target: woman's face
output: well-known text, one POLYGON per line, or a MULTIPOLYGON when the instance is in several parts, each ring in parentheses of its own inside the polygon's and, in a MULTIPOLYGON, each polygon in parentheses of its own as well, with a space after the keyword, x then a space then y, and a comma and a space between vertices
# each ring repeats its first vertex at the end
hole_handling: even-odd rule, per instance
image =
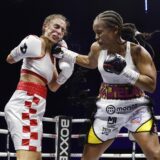
POLYGON ((107 49, 114 44, 117 36, 118 30, 115 28, 107 27, 107 26, 104 22, 103 20, 95 19, 93 25, 93 29, 95 33, 95 38, 99 44, 102 49, 107 49))
POLYGON ((44 26, 44 36, 45 36, 54 43, 54 44, 60 42, 58 41, 62 40, 66 32, 66 27, 67 29, 66 23, 65 21, 59 18, 54 18, 56 19, 51 20, 49 23, 44 26))

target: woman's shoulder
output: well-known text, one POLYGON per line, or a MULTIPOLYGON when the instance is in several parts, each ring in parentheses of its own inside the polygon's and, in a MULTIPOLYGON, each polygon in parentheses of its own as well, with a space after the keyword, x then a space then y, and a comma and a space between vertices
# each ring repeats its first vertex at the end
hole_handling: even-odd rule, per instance
POLYGON ((91 47, 91 51, 95 53, 98 53, 102 50, 99 44, 98 45, 98 41, 97 43, 96 41, 92 43, 91 47))
POLYGON ((151 59, 151 56, 147 50, 142 46, 138 44, 132 43, 131 44, 131 53, 132 57, 135 61, 139 59, 140 60, 141 58, 141 60, 145 58, 146 58, 149 59, 147 58, 151 59))

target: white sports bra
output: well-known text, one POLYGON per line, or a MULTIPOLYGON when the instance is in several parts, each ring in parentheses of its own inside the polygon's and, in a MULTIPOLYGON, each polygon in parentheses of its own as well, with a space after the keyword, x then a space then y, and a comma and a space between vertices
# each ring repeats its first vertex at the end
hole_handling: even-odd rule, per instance
MULTIPOLYGON (((42 77, 47 80, 47 84, 48 83, 52 80, 54 68, 54 65, 52 61, 49 53, 47 53, 42 57, 40 57, 41 53, 41 45, 43 45, 39 42, 40 43, 35 43, 39 45, 34 45, 33 49, 31 49, 31 52, 29 57, 25 57, 23 59, 23 63, 21 68, 23 72, 25 70, 30 71, 42 77), (36 53, 36 55, 34 54, 35 56, 33 56, 32 55, 32 50, 33 52, 34 53, 35 49, 40 51, 40 53, 36 53), (32 58, 29 58, 31 57, 32 56, 32 58)), ((34 38, 34 42, 36 41, 40 41, 40 39, 36 37, 37 38, 34 38)), ((32 37, 33 38, 32 34, 30 37, 32 37)), ((28 47, 29 49, 29 46, 28 47)))
MULTIPOLYGON (((105 60, 109 57, 108 52, 107 50, 102 50, 100 53, 98 60, 98 68, 101 75, 104 83, 111 84, 128 84, 128 83, 127 79, 123 76, 121 75, 117 75, 114 73, 110 73, 105 71, 103 67, 103 64, 105 60)), ((124 57, 127 63, 127 66, 132 69, 138 72, 136 67, 133 62, 131 54, 131 47, 130 42, 127 41, 126 53, 125 57, 124 57)))

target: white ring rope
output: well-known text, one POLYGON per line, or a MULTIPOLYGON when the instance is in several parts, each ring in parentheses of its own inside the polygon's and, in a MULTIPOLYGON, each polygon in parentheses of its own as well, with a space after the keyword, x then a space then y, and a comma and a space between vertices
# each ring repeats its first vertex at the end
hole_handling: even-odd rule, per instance
MULTIPOLYGON (((81 123, 90 122, 90 120, 88 119, 72 119, 72 123, 81 123)), ((51 118, 43 117, 43 121, 46 122, 54 122, 54 123, 58 121, 57 118, 51 118)), ((0 112, 0 117, 4 117, 5 116, 4 112, 0 112)))
MULTIPOLYGON (((79 123, 90 122, 90 119, 72 119, 72 123, 79 123)), ((51 118, 43 117, 43 121, 46 122, 57 122, 57 119, 55 118, 51 118)), ((4 112, 0 112, 0 117, 4 117, 4 112)), ((160 116, 156 116, 154 117, 158 120, 160 120, 160 116)))
MULTIPOLYGON (((54 138, 55 139, 57 137, 56 134, 53 134, 43 133, 43 137, 48 138, 54 138)), ((72 133, 71 138, 79 138, 86 137, 86 134, 73 134, 72 133)), ((128 137, 128 133, 119 133, 117 137, 121 137, 120 138, 124 137, 128 137)), ((4 129, 0 129, 0 134, 8 134, 8 130, 4 129)), ((159 134, 160 136, 160 133, 158 133, 159 134)))
MULTIPOLYGON (((43 121, 46 122, 57 122, 57 119, 55 118, 51 118, 43 117, 43 121)), ((4 117, 5 116, 4 112, 0 112, 0 117, 4 117)))
MULTIPOLYGON (((132 158, 132 154, 115 154, 110 153, 106 154, 102 154, 101 158, 132 158)), ((53 153, 42 153, 42 157, 43 157, 46 158, 44 157, 54 158, 55 156, 55 154, 53 153)), ((82 157, 82 154, 80 153, 71 153, 71 157, 74 157, 72 158, 77 157, 75 158, 79 157, 82 157)), ((144 154, 137 154, 136 153, 135 158, 145 158, 144 154)), ((5 152, 0 152, 0 157, 7 157, 7 153, 5 152)), ((10 151, 10 157, 15 157, 16 155, 16 153, 11 153, 10 151)))

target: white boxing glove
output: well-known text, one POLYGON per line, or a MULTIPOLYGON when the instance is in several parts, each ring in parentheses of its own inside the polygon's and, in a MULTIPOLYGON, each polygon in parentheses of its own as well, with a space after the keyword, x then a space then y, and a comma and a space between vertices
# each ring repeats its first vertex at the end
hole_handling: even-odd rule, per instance
POLYGON ((62 59, 60 59, 59 62, 59 67, 61 70, 61 71, 58 76, 57 79, 57 81, 56 82, 61 85, 63 84, 69 79, 73 72, 74 68, 74 63, 70 63, 65 61, 62 59))
POLYGON ((24 58, 37 58, 41 57, 41 41, 39 37, 32 35, 30 35, 28 36, 22 40, 20 44, 12 50, 10 54, 14 60, 16 62, 17 62, 24 58))
POLYGON ((68 46, 65 40, 62 40, 58 42, 58 45, 62 47, 68 48, 68 46))
POLYGON ((57 46, 52 50, 53 52, 53 56, 60 59, 62 58, 64 60, 70 63, 75 63, 76 62, 76 58, 78 55, 78 53, 72 51, 67 49, 68 48, 57 46))

